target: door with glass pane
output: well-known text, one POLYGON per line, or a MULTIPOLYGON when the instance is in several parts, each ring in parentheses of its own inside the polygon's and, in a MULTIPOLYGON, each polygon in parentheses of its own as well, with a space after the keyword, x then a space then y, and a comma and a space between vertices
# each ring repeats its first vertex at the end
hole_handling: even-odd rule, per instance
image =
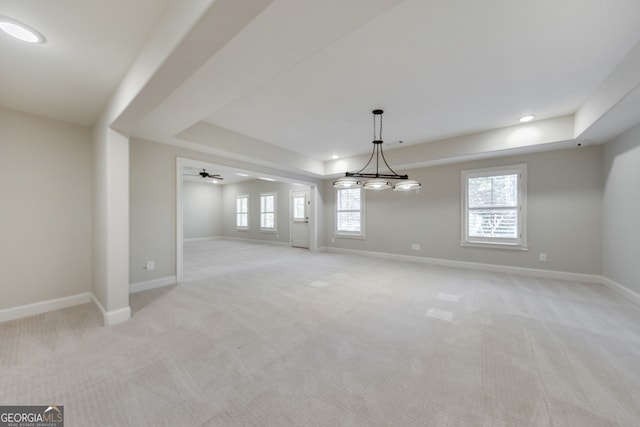
POLYGON ((309 248, 309 190, 291 191, 291 247, 309 248))

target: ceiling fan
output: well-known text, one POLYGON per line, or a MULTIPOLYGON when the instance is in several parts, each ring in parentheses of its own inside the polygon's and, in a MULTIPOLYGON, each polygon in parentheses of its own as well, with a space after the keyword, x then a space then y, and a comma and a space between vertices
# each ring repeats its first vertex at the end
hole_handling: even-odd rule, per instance
POLYGON ((197 173, 198 174, 193 174, 185 173, 184 176, 199 176, 204 179, 208 178, 218 180, 225 180, 218 174, 212 174, 207 172, 206 169, 202 169, 202 171, 197 173))

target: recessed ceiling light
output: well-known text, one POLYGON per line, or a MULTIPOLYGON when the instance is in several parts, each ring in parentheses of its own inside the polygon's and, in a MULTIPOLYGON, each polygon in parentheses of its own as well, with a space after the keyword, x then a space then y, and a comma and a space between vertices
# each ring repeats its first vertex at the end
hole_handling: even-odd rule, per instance
POLYGON ((236 175, 244 177, 248 177, 249 176, 248 174, 240 173, 235 173, 236 175))
POLYGON ((533 115, 526 115, 522 117, 518 120, 522 123, 525 123, 533 120, 536 117, 533 115))
POLYGON ((332 154, 332 159, 335 160, 339 158, 339 156, 334 154, 333 156, 332 154))
POLYGON ((271 178, 263 177, 259 177, 260 180, 269 181, 276 181, 275 179, 271 178))
POLYGON ((28 26, 11 18, 0 16, 0 30, 4 31, 7 34, 15 38, 28 43, 44 43, 46 39, 39 32, 28 26))

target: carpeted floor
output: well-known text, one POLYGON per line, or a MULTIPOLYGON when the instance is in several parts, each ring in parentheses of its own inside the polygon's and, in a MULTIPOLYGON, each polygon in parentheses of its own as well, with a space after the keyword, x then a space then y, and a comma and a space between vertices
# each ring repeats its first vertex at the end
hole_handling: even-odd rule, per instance
POLYGON ((64 405, 67 426, 574 426, 579 427, 640 426, 640 308, 600 285, 582 284, 344 255, 310 253, 304 250, 223 240, 185 245, 185 284, 131 295, 132 320, 103 329, 99 310, 90 304, 0 325, 0 404, 64 405))

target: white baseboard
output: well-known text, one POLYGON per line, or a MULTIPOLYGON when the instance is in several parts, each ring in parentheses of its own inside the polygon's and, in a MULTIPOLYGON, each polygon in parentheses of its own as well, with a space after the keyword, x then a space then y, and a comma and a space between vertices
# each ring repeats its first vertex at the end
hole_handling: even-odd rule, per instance
POLYGON ((249 243, 258 243, 290 247, 291 243, 289 242, 275 241, 256 239, 236 237, 234 236, 225 236, 221 239, 228 240, 232 240, 241 241, 249 243))
POLYGON ((527 268, 480 263, 434 258, 421 257, 378 252, 347 249, 329 247, 324 249, 331 253, 337 253, 358 255, 395 260, 424 263, 449 267, 480 270, 487 271, 530 276, 553 279, 575 281, 585 283, 596 283, 601 284, 602 280, 601 276, 558 271, 527 268))
POLYGON ((625 297, 636 304, 640 305, 640 294, 606 277, 601 276, 601 283, 610 289, 621 295, 625 297))
POLYGON ((131 316, 131 311, 129 306, 120 309, 109 311, 105 310, 105 309, 98 299, 91 293, 91 298, 98 308, 99 308, 103 315, 103 320, 104 326, 109 326, 129 320, 131 316))
POLYGON ((61 309, 88 303, 91 302, 91 293, 83 293, 75 295, 44 301, 0 310, 0 323, 45 313, 61 309))
POLYGON ((149 290, 167 286, 175 285, 177 282, 177 276, 169 276, 165 277, 142 282, 133 283, 129 285, 129 290, 130 294, 149 290))
POLYGON ((130 317, 130 308, 128 307, 121 309, 107 312, 102 305, 92 293, 82 293, 77 295, 49 300, 31 304, 0 310, 0 323, 2 322, 24 318, 49 312, 92 302, 93 301, 103 314, 104 325, 108 326, 128 320, 130 317))
POLYGON ((208 237, 188 238, 183 238, 183 242, 192 242, 207 241, 224 239, 224 236, 210 236, 212 237, 208 237))
POLYGON ((529 276, 552 279, 574 281, 582 283, 591 283, 604 285, 615 292, 635 303, 640 305, 640 294, 604 276, 558 271, 527 268, 470 262, 403 255, 379 252, 346 249, 331 247, 322 247, 317 250, 324 252, 365 256, 403 261, 416 262, 457 268, 474 269, 486 271, 496 272, 529 276))

